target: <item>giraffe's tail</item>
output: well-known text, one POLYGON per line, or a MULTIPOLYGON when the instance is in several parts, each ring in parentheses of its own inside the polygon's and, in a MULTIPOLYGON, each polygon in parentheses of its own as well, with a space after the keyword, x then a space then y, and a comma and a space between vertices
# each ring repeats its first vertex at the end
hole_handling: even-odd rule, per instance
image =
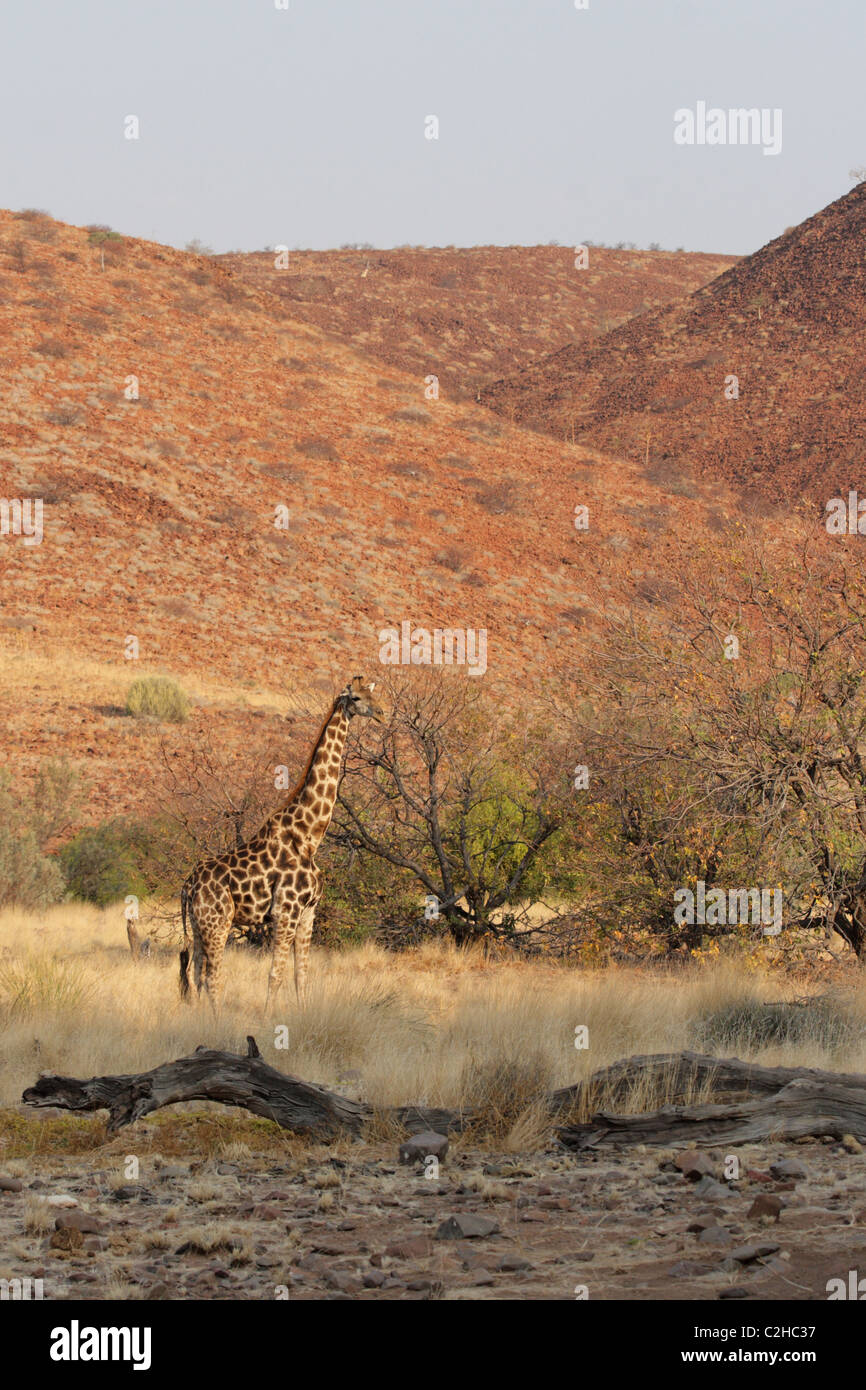
POLYGON ((187 923, 188 914, 193 914, 188 902, 189 893, 187 884, 184 885, 181 891, 181 909, 184 944, 180 952, 180 992, 182 1000, 189 996, 189 971, 190 951, 189 947, 190 935, 187 923))

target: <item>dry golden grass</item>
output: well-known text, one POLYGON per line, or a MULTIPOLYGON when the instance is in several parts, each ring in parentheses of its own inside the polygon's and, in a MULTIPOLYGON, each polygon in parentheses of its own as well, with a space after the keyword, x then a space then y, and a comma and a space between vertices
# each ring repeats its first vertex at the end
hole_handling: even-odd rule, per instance
MULTIPOLYGON (((487 1134, 513 1153, 538 1146, 550 1121, 537 1104, 543 1091, 573 1083, 629 1054, 673 1051, 702 1045, 699 1021, 742 1016, 748 1024, 761 1002, 785 998, 783 983, 725 962, 673 973, 618 969, 591 973, 553 965, 487 959, 480 953, 430 944, 399 956, 369 944, 346 952, 313 952, 309 1009, 300 1014, 290 985, 266 1017, 264 1010, 268 958, 241 949, 228 952, 225 1004, 217 1017, 206 1002, 183 1005, 179 999, 177 950, 166 946, 136 965, 129 956, 122 910, 66 903, 37 916, 11 910, 0 913, 0 1046, 4 1062, 0 1104, 12 1105, 43 1070, 80 1076, 145 1070, 191 1051, 199 1044, 243 1052, 247 1033, 255 1035, 265 1060, 281 1069, 330 1087, 343 1085, 378 1108, 405 1103, 482 1108, 487 1134), (575 1050, 575 1028, 588 1027, 589 1048, 575 1050), (362 1079, 339 1079, 346 1070, 359 1071, 362 1079)), ((808 1020, 795 1041, 758 1041, 746 1030, 703 1048, 779 1064, 866 1070, 866 987, 853 984, 845 998, 822 1006, 812 1032, 808 1020)), ((213 1150, 239 1153, 256 1135, 215 1124, 213 1150)), ((636 1094, 633 1107, 655 1104, 658 1096, 636 1094)))

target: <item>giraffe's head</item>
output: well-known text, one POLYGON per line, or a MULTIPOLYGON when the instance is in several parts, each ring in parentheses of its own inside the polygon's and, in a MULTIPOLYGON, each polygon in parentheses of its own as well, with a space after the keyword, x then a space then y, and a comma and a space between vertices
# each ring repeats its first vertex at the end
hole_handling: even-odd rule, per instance
POLYGON ((349 717, 360 715, 380 720, 384 719, 384 710, 380 702, 375 695, 375 682, 365 682, 361 676, 355 676, 338 698, 349 717))

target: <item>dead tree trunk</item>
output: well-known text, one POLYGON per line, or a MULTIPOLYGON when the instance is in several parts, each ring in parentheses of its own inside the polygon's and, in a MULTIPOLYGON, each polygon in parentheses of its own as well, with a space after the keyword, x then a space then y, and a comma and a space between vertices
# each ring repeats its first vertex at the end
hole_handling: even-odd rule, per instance
POLYGON ((653 1112, 622 1114, 606 1109, 593 1113, 588 1122, 559 1127, 558 1134, 565 1147, 573 1149, 634 1144, 738 1145, 766 1140, 828 1135, 839 1138, 849 1134, 866 1141, 866 1076, 802 1068, 764 1067, 734 1059, 721 1059, 687 1053, 659 1056, 633 1057, 595 1074, 583 1085, 555 1093, 551 1100, 563 1106, 603 1095, 608 1105, 624 1098, 638 1086, 658 1088, 669 1096, 722 1093, 740 1098, 730 1103, 667 1104, 653 1112))
MULTIPOLYGON (((75 1112, 109 1110, 108 1132, 119 1129, 167 1105, 204 1099, 242 1108, 272 1120, 282 1128, 321 1139, 332 1139, 345 1132, 357 1135, 374 1113, 371 1107, 276 1070, 263 1061, 254 1038, 248 1036, 246 1057, 200 1047, 192 1054, 140 1074, 95 1077, 83 1080, 46 1073, 22 1094, 23 1103, 38 1107, 54 1106, 75 1112)), ((440 1133, 464 1127, 471 1116, 457 1112, 409 1106, 389 1110, 388 1116, 411 1134, 432 1129, 440 1133)))
MULTIPOLYGON (((564 1120, 569 1113, 590 1113, 588 1122, 560 1124, 557 1132, 564 1146, 573 1149, 633 1144, 741 1144, 766 1140, 828 1135, 839 1138, 849 1134, 866 1143, 866 1076, 797 1068, 770 1067, 689 1053, 629 1058, 591 1076, 585 1083, 548 1094, 546 1101, 550 1114, 564 1120), (592 1113, 592 1106, 628 1103, 635 1091, 681 1102, 648 1112, 622 1114, 608 1108, 592 1113), (708 1098, 721 1092, 728 1100, 722 1105, 708 1098)), ((251 1036, 246 1057, 200 1047, 192 1054, 141 1074, 96 1077, 84 1080, 45 1074, 23 1094, 24 1103, 80 1111, 109 1110, 108 1131, 115 1131, 166 1105, 202 1099, 245 1108, 291 1131, 329 1140, 344 1132, 357 1135, 374 1114, 373 1108, 267 1066, 251 1036)), ((462 1130, 481 1117, 475 1112, 409 1106, 390 1108, 384 1117, 410 1132, 462 1130)))
POLYGON ((115 1131, 166 1105, 200 1099, 244 1108, 274 1121, 283 1128, 321 1138, 332 1138, 342 1131, 357 1133, 370 1112, 367 1106, 285 1074, 264 1063, 253 1038, 249 1038, 246 1058, 200 1046, 194 1053, 141 1074, 95 1077, 85 1081, 46 1073, 22 1094, 24 1103, 36 1106, 55 1106, 73 1111, 109 1110, 108 1131, 115 1131))

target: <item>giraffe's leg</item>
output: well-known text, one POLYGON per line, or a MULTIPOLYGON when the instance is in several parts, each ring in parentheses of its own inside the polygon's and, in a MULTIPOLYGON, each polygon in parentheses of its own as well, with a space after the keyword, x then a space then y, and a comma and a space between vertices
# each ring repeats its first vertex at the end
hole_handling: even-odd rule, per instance
POLYGON ((201 962, 196 958, 196 981, 201 975, 201 984, 215 1012, 219 1006, 223 988, 223 970, 224 952, 234 915, 234 905, 230 894, 224 893, 209 906, 207 913, 200 916, 201 962))
POLYGON ((266 1010, 279 993, 286 976, 290 949, 294 940, 298 926, 301 910, 296 901, 290 902, 274 902, 273 915, 275 920, 273 957, 268 980, 268 988, 266 1002, 266 1010))
POLYGON ((307 969, 315 912, 315 904, 303 909, 294 938, 294 967, 296 994, 299 1007, 304 1008, 307 1002, 307 969))

